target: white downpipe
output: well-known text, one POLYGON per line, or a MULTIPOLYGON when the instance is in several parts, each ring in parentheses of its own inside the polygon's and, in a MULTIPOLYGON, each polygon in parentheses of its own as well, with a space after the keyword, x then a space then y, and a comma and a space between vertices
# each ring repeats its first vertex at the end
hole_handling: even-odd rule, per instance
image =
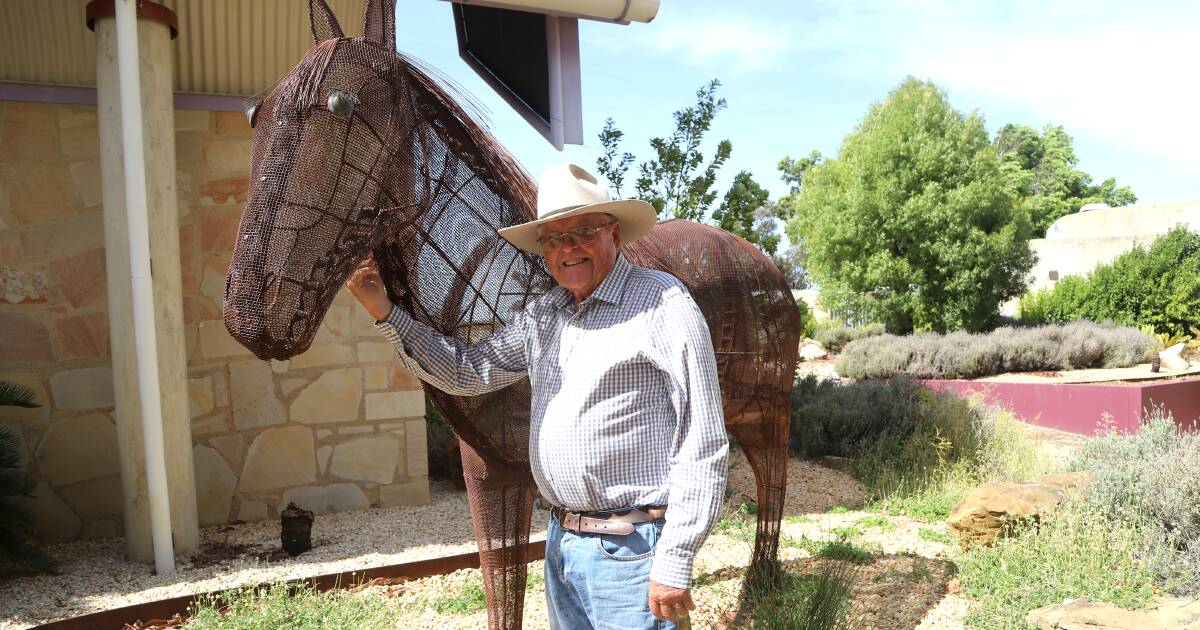
POLYGON ((117 58, 123 146, 126 212, 128 229, 133 320, 150 517, 156 573, 163 576, 174 572, 174 561, 161 409, 148 222, 148 196, 146 188, 136 0, 117 0, 115 7, 117 38, 117 58))

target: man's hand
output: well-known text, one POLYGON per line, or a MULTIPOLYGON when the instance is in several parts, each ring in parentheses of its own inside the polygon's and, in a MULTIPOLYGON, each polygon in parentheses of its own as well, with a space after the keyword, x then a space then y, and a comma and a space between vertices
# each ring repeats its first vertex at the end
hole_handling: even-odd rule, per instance
POLYGON ((649 585, 649 609, 656 618, 667 621, 676 621, 682 618, 686 618, 695 607, 689 589, 682 589, 666 586, 650 580, 649 585))
POLYGON ((345 282, 345 286, 350 290, 374 319, 379 320, 385 319, 392 308, 392 304, 388 296, 372 254, 362 261, 345 282))

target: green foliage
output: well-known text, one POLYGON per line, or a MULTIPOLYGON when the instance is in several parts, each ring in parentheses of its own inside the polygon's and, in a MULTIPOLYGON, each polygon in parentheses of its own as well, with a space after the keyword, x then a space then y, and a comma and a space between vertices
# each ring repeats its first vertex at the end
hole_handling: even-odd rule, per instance
POLYGON ((835 381, 809 375, 795 381, 791 397, 791 421, 790 448, 796 454, 807 457, 853 455, 862 443, 878 439, 886 430, 911 430, 915 419, 913 408, 919 395, 920 386, 911 380, 900 378, 887 382, 861 382, 843 385, 835 381))
POLYGON ((742 170, 736 175, 721 204, 713 214, 712 219, 717 226, 748 240, 769 256, 774 257, 781 237, 776 232, 776 222, 768 205, 769 192, 755 181, 749 171, 742 170))
POLYGON ((1087 597, 1093 600, 1108 602, 1124 608, 1137 609, 1149 603, 1154 593, 1153 575, 1136 559, 1135 554, 1144 544, 1147 535, 1138 527, 1085 511, 1070 510, 1059 513, 1040 527, 1024 529, 1019 536, 1000 539, 994 547, 976 547, 959 563, 965 595, 974 602, 966 622, 982 630, 1026 628, 1022 620, 1029 611, 1071 598, 1087 597))
MULTIPOLYGON (((675 128, 669 138, 655 137, 650 142, 654 157, 639 164, 639 175, 635 184, 637 197, 651 203, 660 215, 667 213, 674 217, 702 221, 718 195, 712 189, 718 171, 731 154, 732 144, 727 140, 720 141, 711 160, 705 165, 700 145, 716 114, 727 106, 726 100, 715 95, 720 82, 714 79, 696 92, 697 104, 674 112, 675 128)), ((605 153, 597 162, 597 170, 618 189, 633 159, 632 154, 626 153, 617 158, 622 134, 610 118, 599 136, 605 153)))
POLYGON ((426 409, 425 415, 428 465, 428 469, 431 476, 443 478, 449 477, 453 468, 449 459, 449 444, 457 438, 427 396, 425 405, 426 409))
POLYGON ((855 524, 863 527, 872 528, 877 528, 884 532, 894 531, 897 527, 892 521, 885 516, 879 515, 871 515, 856 519, 855 524))
POLYGON ((946 531, 927 528, 918 528, 918 537, 923 540, 940 543, 946 545, 953 545, 955 541, 952 535, 946 531))
POLYGON ((1132 435, 1109 432, 1087 442, 1078 456, 1070 465, 1071 469, 1091 471, 1097 476, 1087 500, 1090 508, 1112 521, 1125 521, 1139 525, 1152 534, 1145 545, 1138 550, 1138 558, 1175 592, 1188 595, 1200 593, 1200 480, 1195 473, 1200 464, 1200 435, 1181 432, 1170 415, 1161 409, 1153 409, 1141 430, 1132 435))
MULTIPOLYGON (((24 500, 33 496, 34 482, 27 474, 25 464, 25 444, 20 433, 15 427, 0 423, 0 572, 30 571, 55 574, 59 573, 57 561, 37 545, 33 530, 34 518, 24 500)), ((38 407, 34 392, 27 387, 0 380, 0 406, 38 407)))
POLYGON ((838 157, 803 167, 801 189, 781 202, 791 240, 804 243, 810 272, 822 289, 822 300, 831 310, 850 313, 853 319, 884 322, 890 332, 903 333, 916 329, 984 331, 994 322, 999 304, 1023 292, 1026 276, 1035 261, 1027 245, 1032 230, 1027 213, 1018 207, 978 114, 963 115, 950 107, 943 92, 935 86, 909 77, 874 107, 843 143, 838 157))
POLYGON ((297 587, 283 582, 266 587, 246 587, 215 596, 203 596, 189 609, 189 618, 183 627, 189 630, 259 630, 265 628, 286 628, 290 630, 368 630, 393 628, 394 616, 388 601, 379 595, 369 592, 355 593, 343 590, 334 590, 322 593, 310 587, 297 587))
POLYGON ((1078 159, 1074 152, 1072 139, 1061 126, 1046 125, 1040 135, 1034 128, 1021 125, 1007 124, 998 131, 993 145, 1001 161, 1002 169, 1019 203, 1031 218, 1035 237, 1043 237, 1051 224, 1060 217, 1078 212, 1086 203, 1103 203, 1114 207, 1136 203, 1136 196, 1129 187, 1116 188, 1116 178, 1111 178, 1097 185, 1093 184, 1091 176, 1077 169, 1078 159))
POLYGON ((888 335, 854 341, 847 345, 837 360, 836 369, 840 375, 850 378, 889 378, 898 374, 920 379, 940 378, 947 379, 975 378, 1009 372, 1127 367, 1148 361, 1153 357, 1157 343, 1154 338, 1131 328, 1080 320, 1064 325, 1049 325, 1033 328, 1000 328, 985 334, 955 332, 943 336, 936 333, 922 333, 900 337, 888 335))
POLYGON ((840 562, 824 562, 817 573, 803 574, 784 572, 780 588, 751 594, 753 604, 751 628, 765 630, 855 630, 863 626, 853 610, 853 586, 857 578, 857 571, 852 563, 840 562))
POLYGON ((427 606, 441 614, 468 614, 486 610, 486 595, 481 575, 474 575, 462 588, 458 593, 435 599, 427 603, 427 606))
POLYGON ((616 197, 621 198, 625 175, 635 159, 634 154, 627 152, 620 152, 619 146, 624 133, 616 128, 614 120, 610 117, 606 119, 604 127, 599 135, 603 151, 601 157, 597 159, 597 171, 606 177, 612 186, 616 197))
POLYGON ((884 325, 877 323, 867 324, 860 327, 848 326, 836 320, 826 320, 815 324, 815 340, 830 353, 835 354, 842 352, 848 343, 855 340, 882 335, 886 332, 884 325))
POLYGON ((806 550, 815 558, 847 562, 855 564, 866 564, 872 561, 876 554, 882 553, 882 549, 878 547, 868 548, 848 542, 846 538, 840 537, 830 540, 816 540, 803 536, 796 542, 796 546, 806 550))
POLYGON ((774 261, 791 289, 804 289, 809 288, 806 266, 807 255, 800 244, 792 242, 787 249, 773 256, 774 261))
POLYGON ((1024 296, 1020 301, 1020 319, 1031 322, 1061 322, 1083 319, 1098 321, 1108 320, 1128 326, 1152 326, 1155 332, 1181 336, 1187 334, 1189 326, 1200 322, 1200 234, 1179 226, 1155 240, 1148 249, 1138 246, 1107 264, 1098 265, 1088 276, 1067 276, 1059 280, 1053 288, 1024 296))
POLYGON ((796 302, 797 307, 800 312, 801 330, 801 338, 806 339, 811 338, 815 329, 815 319, 813 314, 806 302, 802 299, 797 299, 796 302))

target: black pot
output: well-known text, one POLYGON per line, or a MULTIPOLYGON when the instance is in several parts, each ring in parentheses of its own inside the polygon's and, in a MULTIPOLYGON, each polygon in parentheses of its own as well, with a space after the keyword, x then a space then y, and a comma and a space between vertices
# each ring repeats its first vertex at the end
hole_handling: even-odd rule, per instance
POLYGON ((291 556, 297 556, 312 549, 311 538, 311 530, 314 519, 313 513, 297 506, 290 502, 286 509, 280 514, 281 524, 281 541, 283 550, 291 556))

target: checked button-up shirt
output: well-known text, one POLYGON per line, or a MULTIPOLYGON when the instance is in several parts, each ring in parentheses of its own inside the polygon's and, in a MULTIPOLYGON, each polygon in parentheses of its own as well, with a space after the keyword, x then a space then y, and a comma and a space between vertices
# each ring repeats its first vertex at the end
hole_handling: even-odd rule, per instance
POLYGON ((609 274, 575 312, 572 294, 560 286, 533 300, 503 328, 472 346, 434 331, 395 307, 378 328, 395 345, 400 361, 420 378, 453 395, 476 395, 505 387, 526 376, 531 380, 532 400, 529 454, 533 477, 542 495, 553 504, 574 511, 594 512, 665 504, 669 506, 651 570, 652 580, 676 588, 689 588, 694 557, 717 517, 726 484, 728 447, 712 342, 702 313, 684 286, 670 274, 633 266, 620 255, 609 274))

